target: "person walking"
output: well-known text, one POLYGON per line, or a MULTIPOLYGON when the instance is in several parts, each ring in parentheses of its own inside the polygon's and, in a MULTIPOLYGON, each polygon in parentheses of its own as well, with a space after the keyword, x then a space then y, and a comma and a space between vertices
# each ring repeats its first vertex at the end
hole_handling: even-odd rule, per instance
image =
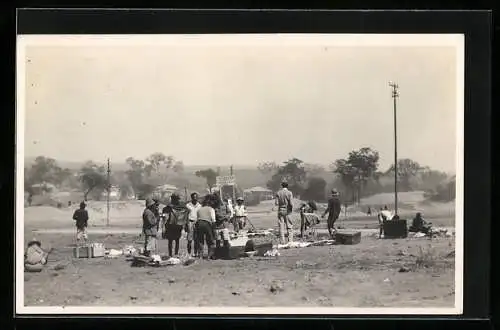
POLYGON ((236 200, 236 204, 234 207, 234 214, 233 221, 234 231, 237 233, 241 230, 246 226, 246 219, 248 215, 246 207, 244 204, 244 200, 243 197, 238 197, 236 200))
POLYGON ((323 219, 328 213, 327 225, 328 231, 331 238, 334 239, 334 235, 336 231, 334 226, 336 221, 339 217, 341 210, 341 204, 338 191, 336 189, 332 189, 331 193, 331 197, 328 201, 328 206, 322 216, 323 219))
POLYGON ((290 218, 293 208, 293 196, 292 192, 288 188, 288 183, 284 181, 281 184, 281 188, 276 194, 276 199, 275 204, 278 208, 278 219, 279 227, 280 243, 285 245, 285 230, 288 235, 288 242, 293 242, 293 225, 290 218))
POLYGON ((213 226, 216 220, 216 216, 214 206, 214 199, 212 194, 207 194, 203 200, 201 208, 198 209, 197 214, 197 220, 195 224, 196 240, 195 242, 198 253, 198 257, 203 257, 204 243, 206 243, 208 251, 208 258, 211 259, 214 255, 214 251, 213 247, 214 243, 214 231, 213 226))
POLYGON ((76 238, 77 242, 86 241, 87 241, 88 237, 87 233, 87 229, 89 217, 88 212, 85 208, 86 208, 86 206, 85 202, 81 202, 79 208, 74 212, 73 216, 73 220, 75 220, 75 223, 77 231, 76 238))
POLYGON ((182 229, 187 225, 188 210, 186 206, 182 203, 179 195, 174 193, 170 198, 170 203, 163 209, 163 213, 166 215, 166 224, 165 229, 166 233, 166 237, 168 241, 168 249, 169 257, 178 257, 179 253, 180 245, 180 239, 182 235, 182 229), (175 247, 173 246, 175 242, 175 247))
POLYGON ((155 207, 155 203, 152 199, 148 198, 146 201, 146 206, 143 212, 142 219, 143 217, 143 234, 145 238, 144 253, 145 256, 150 256, 158 253, 158 249, 157 236, 158 235, 157 224, 158 219, 155 215, 154 211, 155 207))
POLYGON ((191 200, 186 205, 189 212, 188 216, 188 220, 185 227, 185 230, 187 234, 187 247, 188 255, 191 256, 193 245, 194 240, 194 256, 196 257, 198 254, 196 241, 196 237, 195 224, 197 220, 197 214, 198 210, 203 206, 199 203, 198 198, 198 193, 194 192, 191 195, 191 200))

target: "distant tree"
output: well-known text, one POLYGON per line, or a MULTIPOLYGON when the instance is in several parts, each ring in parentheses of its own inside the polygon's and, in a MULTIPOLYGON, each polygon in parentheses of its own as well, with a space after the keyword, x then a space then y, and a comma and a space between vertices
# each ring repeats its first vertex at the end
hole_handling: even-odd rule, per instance
POLYGON ((304 167, 306 173, 312 177, 315 176, 317 176, 325 172, 325 168, 323 166, 316 164, 305 164, 304 167))
POLYGON ((455 200, 456 196, 456 177, 454 176, 446 182, 439 184, 434 190, 426 192, 426 196, 428 200, 436 202, 449 202, 455 200))
POLYGON ((198 178, 199 177, 205 178, 207 185, 210 190, 215 186, 216 182, 217 172, 210 168, 209 169, 197 171, 195 174, 198 178))
POLYGON ((326 182, 323 178, 319 177, 312 177, 308 180, 307 187, 304 191, 303 196, 304 199, 308 200, 312 200, 320 202, 325 200, 325 192, 327 183, 326 182))
POLYGON ((273 173, 278 170, 279 166, 274 162, 270 161, 266 162, 263 162, 258 165, 258 169, 261 173, 265 174, 269 174, 273 173))
POLYGON ((126 158, 126 163, 128 164, 129 168, 125 173, 137 197, 140 187, 143 183, 146 172, 146 163, 142 160, 135 159, 132 157, 126 158))
POLYGON ((35 160, 30 169, 25 172, 25 181, 30 183, 31 185, 36 184, 50 183, 56 185, 60 183, 63 177, 66 173, 66 171, 61 169, 57 164, 57 163, 54 159, 42 156, 38 156, 35 160))
POLYGON ((178 173, 182 173, 184 170, 184 163, 181 161, 176 161, 172 168, 174 172, 178 173))
MULTIPOLYGON (((397 163, 398 165, 398 180, 400 187, 403 191, 407 191, 412 190, 411 180, 417 176, 417 175, 423 168, 419 163, 410 159, 399 159, 397 163)), ((392 164, 386 174, 392 174, 393 176, 394 170, 394 164, 392 164)))
POLYGON ((379 175, 378 171, 379 153, 376 151, 367 147, 363 147, 362 149, 351 151, 346 159, 338 159, 333 165, 334 172, 340 176, 344 185, 349 188, 349 189, 353 195, 353 201, 359 202, 364 188, 366 187, 369 180, 379 175))
POLYGON ((291 191, 296 195, 301 195, 304 189, 303 185, 304 185, 306 177, 306 173, 303 165, 303 161, 297 158, 293 158, 283 163, 284 164, 277 169, 277 171, 267 183, 268 188, 274 191, 279 190, 281 182, 284 180, 288 182, 290 191, 291 191))
POLYGON ((106 170, 104 166, 100 166, 96 164, 91 161, 87 161, 83 166, 80 171, 80 181, 82 185, 84 192, 84 199, 87 200, 89 194, 93 191, 98 191, 94 196, 99 197, 104 190, 108 188, 107 176, 106 175, 106 170))

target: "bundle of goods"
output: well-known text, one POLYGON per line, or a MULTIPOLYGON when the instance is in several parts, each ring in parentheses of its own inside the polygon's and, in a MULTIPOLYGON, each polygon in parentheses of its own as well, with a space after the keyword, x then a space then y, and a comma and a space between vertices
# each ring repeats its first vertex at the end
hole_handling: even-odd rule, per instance
POLYGON ((361 239, 361 232, 359 231, 337 231, 335 234, 335 242, 336 244, 349 245, 354 245, 360 243, 361 239))

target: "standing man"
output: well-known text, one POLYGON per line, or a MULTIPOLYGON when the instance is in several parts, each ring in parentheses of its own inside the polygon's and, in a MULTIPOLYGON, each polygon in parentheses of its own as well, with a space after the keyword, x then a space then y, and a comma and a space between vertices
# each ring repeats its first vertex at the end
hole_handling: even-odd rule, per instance
POLYGON ((278 206, 278 219, 279 225, 280 243, 285 245, 285 229, 288 234, 288 241, 291 242, 293 241, 293 226, 290 218, 293 208, 293 204, 292 202, 293 196, 292 192, 288 190, 288 183, 283 181, 281 185, 282 188, 276 193, 276 198, 275 205, 278 206))
POLYGON ((216 244, 216 249, 221 248, 221 241, 225 252, 225 254, 229 253, 230 244, 229 243, 229 231, 227 227, 227 223, 229 222, 233 215, 233 211, 229 204, 227 199, 222 200, 219 194, 215 193, 213 198, 214 198, 216 205, 215 209, 216 219, 214 226, 214 233, 216 244))
POLYGON ((84 201, 80 203, 80 208, 75 211, 73 215, 73 220, 75 220, 76 224, 77 231, 76 238, 78 242, 84 240, 82 241, 87 241, 88 237, 87 232, 87 227, 89 218, 87 210, 85 209, 86 205, 84 201))
POLYGON ((234 208, 234 214, 233 221, 234 231, 237 233, 244 228, 246 224, 247 212, 245 205, 243 204, 244 200, 241 196, 236 199, 236 204, 234 208))
POLYGON ((203 248, 205 242, 208 250, 208 258, 212 259, 214 255, 214 251, 213 247, 214 241, 214 229, 213 227, 216 220, 216 216, 214 207, 216 203, 213 194, 209 194, 205 196, 202 205, 202 207, 198 209, 197 214, 197 220, 195 226, 196 234, 195 236, 197 240, 195 243, 196 247, 195 249, 198 251, 198 257, 203 257, 203 248))
POLYGON ((157 222, 158 220, 154 213, 155 205, 154 201, 149 198, 146 201, 146 207, 144 211, 142 216, 143 220, 143 233, 145 237, 144 256, 150 256, 153 254, 157 254, 158 250, 157 241, 157 236, 158 232, 157 227, 157 222))
POLYGON ((332 192, 332 197, 328 200, 328 204, 327 208, 323 214, 322 217, 323 219, 328 212, 327 228, 331 238, 334 239, 334 235, 336 231, 334 227, 334 225, 336 221, 339 217, 341 210, 341 205, 338 192, 336 189, 332 189, 331 194, 332 192))
POLYGON ((194 247, 194 254, 195 258, 199 253, 198 248, 198 244, 196 244, 197 241, 195 228, 195 224, 198 219, 197 216, 198 211, 202 206, 198 200, 198 194, 194 191, 191 195, 191 201, 186 204, 187 209, 189 210, 188 219, 187 224, 186 222, 185 230, 187 234, 187 246, 188 254, 191 256, 193 240, 195 242, 194 247))
POLYGON ((166 224, 165 228, 166 232, 166 237, 168 241, 168 248, 169 256, 173 258, 173 243, 175 243, 175 256, 178 257, 179 253, 180 243, 180 239, 182 235, 182 231, 185 227, 187 223, 188 214, 188 210, 184 204, 182 203, 179 194, 173 193, 170 198, 171 199, 170 204, 166 206, 163 210, 163 212, 166 216, 166 224))

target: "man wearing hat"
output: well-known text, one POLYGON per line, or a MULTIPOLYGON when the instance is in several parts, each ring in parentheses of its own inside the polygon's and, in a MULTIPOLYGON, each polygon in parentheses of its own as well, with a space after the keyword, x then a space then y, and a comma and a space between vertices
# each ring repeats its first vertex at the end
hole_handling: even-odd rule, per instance
POLYGON ((234 214, 233 221, 234 231, 237 233, 245 227, 246 223, 247 211, 245 205, 243 204, 244 200, 243 197, 238 197, 236 200, 236 204, 234 207, 234 214))
POLYGON ((338 191, 336 189, 332 189, 332 192, 331 190, 332 195, 330 199, 328 200, 328 204, 327 208, 323 214, 322 217, 323 218, 325 217, 328 212, 328 217, 327 224, 328 232, 333 240, 336 229, 335 231, 334 225, 336 221, 339 217, 341 210, 341 204, 338 191))
POLYGON ((281 188, 276 194, 276 201, 275 203, 278 208, 278 219, 279 225, 280 243, 283 244, 285 243, 285 229, 288 234, 288 241, 291 242, 293 241, 293 228, 291 220, 290 215, 293 209, 293 205, 292 201, 293 197, 292 191, 288 190, 288 184, 284 179, 281 184, 281 188))
POLYGON ((168 241, 168 252, 170 257, 174 256, 178 257, 180 245, 180 239, 182 235, 182 231, 185 227, 187 223, 188 219, 189 211, 187 207, 182 203, 179 194, 173 193, 170 197, 170 202, 163 210, 163 212, 166 216, 166 221, 165 225, 166 237, 168 241), (174 250, 175 254, 172 254, 174 250))
POLYGON ((158 231, 157 228, 157 224, 158 220, 154 212, 155 206, 155 202, 149 197, 146 201, 146 207, 144 211, 142 216, 143 220, 143 233, 145 237, 144 255, 149 256, 153 254, 157 254, 158 250, 157 245, 157 235, 158 231))
POLYGON ((46 264, 47 262, 48 253, 44 251, 41 247, 41 242, 34 238, 29 242, 28 241, 27 249, 25 253, 24 260, 25 271, 32 272, 40 272, 46 264))
POLYGON ((81 241, 83 239, 85 242, 88 238, 87 232, 86 230, 88 223, 89 218, 87 210, 85 209, 86 205, 83 201, 80 204, 80 208, 75 211, 73 215, 73 220, 77 221, 76 222, 77 234, 77 241, 81 241))

